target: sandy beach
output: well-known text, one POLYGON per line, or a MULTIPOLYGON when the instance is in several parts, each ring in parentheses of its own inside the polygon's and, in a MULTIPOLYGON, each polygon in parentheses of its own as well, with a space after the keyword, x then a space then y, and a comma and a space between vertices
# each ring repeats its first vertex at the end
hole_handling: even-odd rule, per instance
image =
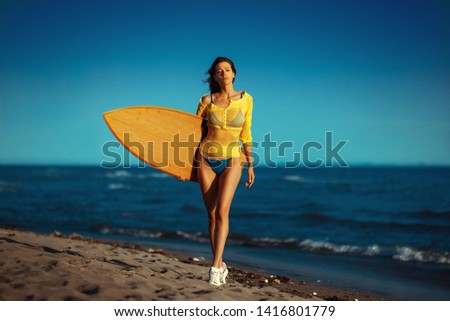
POLYGON ((208 263, 183 254, 167 253, 162 249, 143 248, 137 245, 121 244, 85 238, 78 235, 64 236, 57 232, 47 235, 12 229, 0 229, 0 300, 7 300, 233 300, 295 300, 387 300, 382 297, 312 284, 280 276, 268 275, 260 271, 250 271, 231 266, 227 284, 220 287, 211 286, 207 281, 208 263))

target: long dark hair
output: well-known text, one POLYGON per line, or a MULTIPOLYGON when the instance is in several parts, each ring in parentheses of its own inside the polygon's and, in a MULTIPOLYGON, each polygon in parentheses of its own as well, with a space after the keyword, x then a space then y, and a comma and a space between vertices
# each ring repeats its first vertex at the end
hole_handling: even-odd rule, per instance
MULTIPOLYGON (((220 91, 220 86, 214 78, 215 73, 217 64, 221 63, 222 62, 228 62, 231 66, 232 70, 236 76, 237 73, 234 64, 229 58, 223 57, 217 57, 214 61, 209 69, 209 70, 205 73, 209 75, 209 77, 206 81, 209 85, 210 90, 211 94, 215 93, 220 91)), ((234 82, 234 78, 232 81, 234 82)))

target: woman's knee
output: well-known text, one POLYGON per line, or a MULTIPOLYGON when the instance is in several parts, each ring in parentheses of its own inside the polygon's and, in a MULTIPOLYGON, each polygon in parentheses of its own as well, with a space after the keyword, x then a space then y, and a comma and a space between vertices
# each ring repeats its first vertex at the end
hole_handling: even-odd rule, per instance
POLYGON ((216 221, 216 211, 212 212, 214 213, 208 213, 208 221, 211 226, 211 224, 214 225, 216 221))
POLYGON ((217 213, 216 217, 219 222, 221 222, 228 221, 229 215, 229 208, 222 207, 219 207, 217 213))

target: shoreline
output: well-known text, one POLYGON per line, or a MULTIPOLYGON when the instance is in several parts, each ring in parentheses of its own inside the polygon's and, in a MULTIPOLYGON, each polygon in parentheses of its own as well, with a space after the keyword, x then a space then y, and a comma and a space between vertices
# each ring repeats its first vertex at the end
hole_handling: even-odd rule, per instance
POLYGON ((260 300, 297 301, 307 300, 382 301, 394 299, 377 295, 316 284, 309 284, 302 280, 294 280, 281 275, 272 275, 258 270, 229 266, 229 274, 226 285, 215 287, 207 282, 209 263, 183 253, 176 253, 161 249, 153 249, 134 244, 88 238, 75 234, 66 236, 54 231, 51 235, 2 227, 0 231, 0 300, 50 300, 54 301, 67 300, 136 300, 140 301, 159 300, 247 300, 256 301, 260 300))

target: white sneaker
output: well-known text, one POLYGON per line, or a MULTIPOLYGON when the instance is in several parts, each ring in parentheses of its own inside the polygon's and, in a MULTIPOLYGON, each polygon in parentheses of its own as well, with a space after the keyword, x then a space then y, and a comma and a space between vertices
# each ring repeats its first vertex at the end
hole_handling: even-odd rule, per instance
POLYGON ((212 266, 209 271, 209 283, 213 285, 218 286, 222 285, 222 281, 221 283, 223 272, 222 274, 222 269, 219 269, 212 266))
POLYGON ((223 270, 221 280, 222 284, 226 284, 226 278, 228 274, 228 269, 226 264, 224 263, 226 262, 221 262, 223 263, 222 272, 223 270))

